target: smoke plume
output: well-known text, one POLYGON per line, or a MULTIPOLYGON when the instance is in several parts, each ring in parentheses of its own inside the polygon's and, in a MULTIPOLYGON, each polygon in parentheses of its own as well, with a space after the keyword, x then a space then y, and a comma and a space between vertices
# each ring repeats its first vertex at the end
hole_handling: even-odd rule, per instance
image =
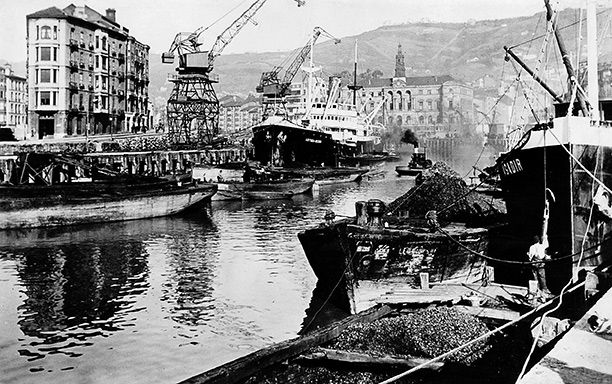
POLYGON ((418 144, 418 139, 414 133, 411 129, 407 129, 404 133, 401 139, 401 142, 409 144, 413 144, 416 149, 419 145, 418 144))

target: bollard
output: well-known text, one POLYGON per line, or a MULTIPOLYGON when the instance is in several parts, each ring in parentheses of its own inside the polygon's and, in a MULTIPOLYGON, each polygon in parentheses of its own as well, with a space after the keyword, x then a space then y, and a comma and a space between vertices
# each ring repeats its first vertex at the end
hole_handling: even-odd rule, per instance
POLYGON ((419 273, 420 283, 420 288, 423 289, 430 289, 429 278, 429 273, 425 272, 421 272, 423 273, 419 273))

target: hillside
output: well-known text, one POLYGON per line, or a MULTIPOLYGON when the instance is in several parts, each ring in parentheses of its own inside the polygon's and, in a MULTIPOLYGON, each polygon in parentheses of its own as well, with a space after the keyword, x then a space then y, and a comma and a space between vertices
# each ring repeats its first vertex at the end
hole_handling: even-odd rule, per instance
MULTIPOLYGON (((359 71, 380 69, 386 77, 393 74, 398 43, 402 44, 408 75, 449 74, 468 82, 489 75, 498 83, 504 62, 503 46, 519 44, 545 32, 546 24, 544 11, 528 17, 477 21, 465 23, 410 23, 386 26, 354 36, 343 37, 341 44, 335 45, 330 41, 324 41, 315 46, 315 61, 330 75, 346 70, 352 71, 353 49, 356 38, 359 45, 359 71)), ((235 94, 245 95, 254 91, 262 72, 282 62, 290 52, 265 52, 223 55, 217 58, 215 68, 220 77, 220 83, 215 86, 218 95, 235 94)), ((150 57, 150 92, 152 100, 158 105, 164 105, 170 91, 170 84, 166 82, 168 73, 174 72, 172 66, 161 64, 160 54, 152 53, 150 57)), ((520 45, 514 51, 533 67, 542 43, 542 38, 531 43, 520 45)), ((562 29, 566 44, 571 53, 575 52, 577 25, 562 29)), ((612 57, 612 39, 609 31, 607 39, 600 43, 600 60, 609 61, 612 57)), ((574 23, 578 20, 578 10, 568 9, 561 12, 558 24, 564 26, 574 23)), ((512 66, 508 64, 503 69, 506 76, 515 77, 512 66)), ((556 67, 559 59, 557 53, 551 53, 549 62, 556 67)), ((603 14, 600 18, 600 32, 607 18, 603 14)), ((25 73, 17 68, 24 63, 14 63, 17 72, 25 73)), ((558 79, 553 86, 560 84, 558 79)))
MULTIPOLYGON (((398 42, 402 44, 408 75, 449 74, 466 81, 473 81, 488 74, 499 82, 504 61, 503 45, 513 46, 545 33, 546 24, 545 13, 541 12, 529 17, 478 21, 466 23, 414 23, 386 26, 354 36, 343 37, 341 44, 334 45, 330 40, 317 44, 315 50, 315 61, 330 74, 352 69, 354 40, 358 39, 359 51, 358 69, 364 72, 368 69, 381 69, 385 76, 393 75, 398 42)), ((222 55, 216 61, 216 70, 221 80, 216 89, 219 94, 246 94, 253 92, 262 72, 270 69, 276 64, 281 63, 289 52, 268 52, 222 55)), ((170 68, 159 63, 159 55, 151 55, 151 92, 162 99, 167 97, 167 93, 159 90, 170 68)), ((535 59, 541 47, 542 39, 538 39, 531 44, 524 44, 514 50, 528 63, 535 66, 535 59)), ((575 53, 577 25, 565 28, 562 32, 569 50, 575 53)), ((557 25, 564 26, 577 22, 578 10, 568 9, 561 12, 557 25)), ((608 38, 600 47, 600 53, 604 60, 609 60, 612 52, 612 39, 608 38)), ((551 53, 551 66, 558 61, 558 54, 551 53)), ((504 69, 507 75, 513 76, 511 66, 507 65, 504 69)), ((603 27, 604 17, 599 18, 603 27)))

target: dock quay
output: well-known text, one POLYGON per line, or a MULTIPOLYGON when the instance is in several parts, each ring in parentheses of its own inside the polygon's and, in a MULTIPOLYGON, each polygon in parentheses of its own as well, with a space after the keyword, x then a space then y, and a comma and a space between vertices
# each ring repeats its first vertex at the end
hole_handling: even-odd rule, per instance
POLYGON ((234 145, 217 148, 211 146, 197 149, 173 149, 168 145, 166 137, 161 134, 143 134, 139 135, 117 135, 105 137, 98 137, 94 140, 44 140, 32 142, 7 142, 0 144, 0 182, 9 181, 17 159, 17 153, 28 152, 65 153, 78 154, 91 162, 122 173, 154 176, 185 173, 193 164, 219 164, 244 161, 248 158, 249 148, 241 145, 234 145))
POLYGON ((541 383, 554 384, 593 384, 612 383, 612 322, 612 291, 608 290, 594 305, 556 344, 538 363, 533 366, 519 382, 519 384, 537 384, 541 383), (592 315, 597 315, 599 321, 598 326, 593 323, 592 315))

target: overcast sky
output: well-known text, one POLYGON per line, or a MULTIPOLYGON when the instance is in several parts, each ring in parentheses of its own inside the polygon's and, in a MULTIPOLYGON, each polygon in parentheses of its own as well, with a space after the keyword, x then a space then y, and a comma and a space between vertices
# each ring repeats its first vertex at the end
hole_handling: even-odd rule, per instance
MULTIPOLYGON (((290 50, 302 45, 306 42, 313 27, 318 25, 337 37, 355 35, 388 24, 395 24, 423 20, 461 22, 469 20, 494 19, 531 15, 544 9, 543 0, 338 0, 306 0, 306 5, 298 8, 294 0, 269 0, 255 17, 257 25, 247 25, 224 52, 231 53, 290 50)), ((203 49, 209 49, 217 35, 245 10, 255 0, 89 0, 84 3, 80 1, 16 0, 0 0, 0 59, 15 61, 25 60, 25 15, 53 6, 62 8, 72 3, 79 5, 85 4, 101 13, 107 8, 116 8, 118 23, 129 28, 132 35, 151 46, 151 52, 160 53, 167 50, 175 34, 180 31, 190 32, 201 26, 208 26, 231 10, 235 9, 203 34, 204 40, 203 49)), ((559 0, 559 8, 578 6, 582 0, 559 0)))

